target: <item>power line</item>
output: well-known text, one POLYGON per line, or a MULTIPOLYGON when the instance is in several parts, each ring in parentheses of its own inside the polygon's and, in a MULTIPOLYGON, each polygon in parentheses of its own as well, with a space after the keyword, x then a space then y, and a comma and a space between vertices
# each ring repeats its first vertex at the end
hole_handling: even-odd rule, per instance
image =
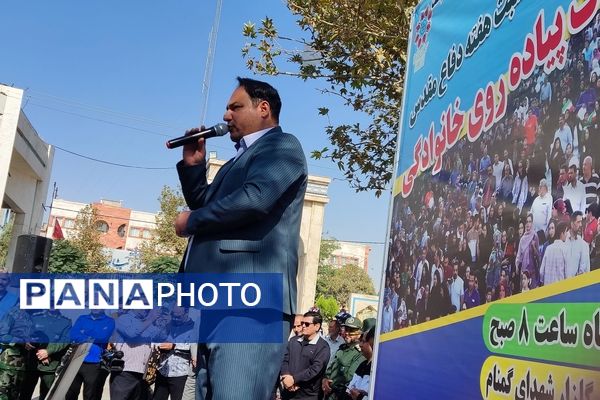
POLYGON ((112 162, 98 159, 80 154, 63 148, 56 145, 52 145, 56 148, 62 151, 82 158, 101 163, 119 167, 139 169, 150 170, 172 170, 174 167, 150 167, 138 166, 116 163, 112 162))
MULTIPOLYGON (((151 167, 139 166, 117 163, 109 161, 103 160, 88 156, 65 149, 57 145, 53 144, 55 148, 62 151, 88 160, 105 164, 118 167, 138 169, 149 170, 170 170, 174 167, 151 167)), ((335 181, 347 181, 342 178, 333 177, 329 177, 335 181)), ((312 164, 307 165, 318 168, 328 168, 312 164)))
MULTIPOLYGON (((30 104, 34 106, 48 109, 75 116, 109 124, 112 125, 123 127, 141 132, 163 137, 170 137, 173 135, 168 135, 161 133, 117 122, 95 117, 69 111, 63 110, 53 107, 36 103, 35 102, 31 102, 27 104, 30 104)), ((339 171, 338 168, 331 167, 314 164, 309 163, 308 165, 313 167, 331 170, 339 171)), ((227 150, 231 150, 231 148, 217 145, 211 144, 211 148, 212 147, 219 149, 227 150)), ((340 180, 345 180, 343 179, 337 179, 340 180)))
MULTIPOLYGON (((162 137, 169 137, 173 136, 143 128, 142 128, 103 118, 96 117, 62 109, 46 105, 40 104, 34 101, 28 101, 34 97, 29 95, 24 97, 27 101, 25 105, 30 105, 47 109, 82 118, 126 128, 140 132, 162 137)), ((231 150, 231 148, 212 144, 211 147, 224 150, 231 150)), ((151 124, 160 125, 169 127, 169 125, 160 122, 156 123, 150 123, 151 124)), ((179 127, 178 127, 175 129, 184 129, 179 127)))
MULTIPOLYGON (((156 120, 149 119, 145 117, 119 111, 100 106, 92 105, 42 92, 29 88, 24 91, 28 94, 23 96, 26 100, 37 99, 44 101, 43 97, 54 99, 67 105, 99 112, 107 114, 113 114, 120 117, 135 120, 144 123, 152 125, 168 127, 178 129, 186 129, 179 126, 156 120), (29 94, 32 92, 37 94, 29 94)), ((170 135, 106 119, 83 114, 54 107, 48 105, 40 104, 34 101, 27 104, 83 118, 118 126, 161 137, 172 137, 170 135)), ((339 171, 339 168, 319 165, 312 163, 306 165, 317 168, 339 171)), ((231 148, 212 144, 211 147, 226 150, 232 150, 231 148)), ((346 181, 344 178, 336 178, 332 177, 333 180, 346 181)), ((8 97, 15 98, 13 95, 8 97)))
POLYGON ((57 102, 79 108, 86 109, 90 111, 108 114, 112 114, 121 118, 129 119, 147 124, 156 125, 177 129, 184 129, 183 127, 162 121, 151 119, 146 117, 112 109, 101 106, 84 103, 79 101, 41 92, 37 90, 28 88, 26 90, 26 97, 33 98, 33 99, 37 98, 45 102, 44 98, 49 98, 57 102))
MULTIPOLYGON (((100 118, 90 116, 69 111, 63 110, 56 108, 35 103, 32 102, 31 105, 44 108, 79 117, 105 123, 111 125, 123 127, 145 133, 151 134, 155 136, 168 137, 174 136, 161 133, 121 123, 100 118)), ((216 145, 210 145, 213 147, 220 149, 227 150, 232 150, 228 147, 216 145)))
MULTIPOLYGON (((165 137, 170 137, 172 136, 161 133, 109 120, 78 113, 40 104, 35 102, 30 102, 31 105, 48 109, 100 122, 123 127, 158 136, 165 137)), ((73 100, 64 99, 60 97, 48 94, 45 94, 45 96, 58 99, 65 103, 69 103, 82 104, 87 107, 97 107, 100 112, 109 113, 113 113, 116 115, 122 115, 126 116, 131 115, 135 119, 139 118, 143 122, 145 120, 152 124, 180 129, 184 129, 170 124, 154 120, 147 119, 131 114, 120 112, 115 110, 105 109, 99 106, 87 105, 83 103, 79 103, 73 100)), ((339 168, 319 165, 312 163, 308 163, 309 166, 323 169, 339 171, 339 168)), ((210 145, 213 147, 226 150, 232 150, 228 147, 214 145, 210 145)), ((346 179, 331 177, 334 180, 346 181, 346 179)), ((29 98, 35 99, 36 96, 28 95, 29 98)), ((29 93, 32 89, 27 89, 29 93)))
POLYGON ((60 109, 53 107, 39 104, 32 102, 27 103, 34 106, 35 106, 44 108, 75 116, 92 120, 126 128, 158 136, 169 137, 169 135, 164 134, 157 132, 124 124, 100 118, 98 118, 60 109))
MULTIPOLYGON (((63 113, 112 125, 131 129, 140 132, 162 137, 170 137, 172 136, 158 132, 102 118, 95 117, 46 105, 28 101, 27 104, 63 113)), ((99 112, 126 116, 131 115, 130 119, 138 119, 151 124, 171 127, 175 126, 158 121, 148 119, 130 114, 108 109, 98 106, 94 106, 48 94, 44 94, 44 96, 57 99, 62 102, 67 104, 71 103, 80 104, 89 109, 97 108, 99 112)), ((65 152, 91 160, 115 166, 119 166, 128 168, 147 169, 171 169, 169 168, 142 167, 126 165, 93 158, 89 156, 86 156, 67 150, 55 145, 55 147, 65 152)), ((311 167, 329 170, 339 171, 339 168, 320 165, 312 163, 306 163, 311 167)), ((211 147, 224 150, 231 150, 231 148, 212 144, 211 147)), ((348 179, 330 176, 333 181, 346 182, 348 179)), ((40 96, 28 95, 24 96, 27 100, 34 99, 40 96)), ((27 89, 27 93, 33 90, 27 89)))

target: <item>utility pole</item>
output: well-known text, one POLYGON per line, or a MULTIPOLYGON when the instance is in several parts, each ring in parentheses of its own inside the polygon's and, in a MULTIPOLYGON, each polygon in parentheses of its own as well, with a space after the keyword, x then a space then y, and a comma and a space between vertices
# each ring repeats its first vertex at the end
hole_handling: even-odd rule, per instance
POLYGON ((45 229, 48 229, 50 224, 50 219, 52 211, 54 199, 56 199, 58 191, 58 187, 55 181, 53 184, 53 189, 51 201, 49 209, 48 219, 47 228, 45 229))
POLYGON ((202 108, 201 112, 200 125, 204 125, 207 111, 211 80, 212 78, 212 72, 219 26, 221 16, 222 0, 217 0, 215 16, 209 37, 209 43, 202 87, 202 108))

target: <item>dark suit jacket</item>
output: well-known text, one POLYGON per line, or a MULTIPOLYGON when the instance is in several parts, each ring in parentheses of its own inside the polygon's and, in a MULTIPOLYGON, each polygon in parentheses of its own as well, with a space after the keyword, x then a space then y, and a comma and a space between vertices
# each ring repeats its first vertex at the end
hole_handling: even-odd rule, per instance
POLYGON ((307 183, 307 171, 306 160, 299 141, 295 136, 282 132, 281 127, 274 127, 254 143, 239 158, 229 160, 219 171, 211 184, 206 183, 206 165, 184 166, 182 161, 178 163, 177 168, 185 200, 192 211, 187 226, 187 231, 194 236, 188 255, 185 271, 200 273, 283 273, 283 313, 295 314, 297 289, 296 282, 300 225, 303 201, 307 183))

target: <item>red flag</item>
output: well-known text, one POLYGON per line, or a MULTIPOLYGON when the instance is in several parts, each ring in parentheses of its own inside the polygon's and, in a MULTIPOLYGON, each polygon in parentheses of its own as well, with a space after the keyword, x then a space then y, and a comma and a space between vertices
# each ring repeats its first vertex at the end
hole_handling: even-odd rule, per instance
POLYGON ((64 239, 64 235, 60 226, 59 221, 58 219, 55 219, 55 223, 53 232, 52 237, 52 238, 57 240, 64 239))

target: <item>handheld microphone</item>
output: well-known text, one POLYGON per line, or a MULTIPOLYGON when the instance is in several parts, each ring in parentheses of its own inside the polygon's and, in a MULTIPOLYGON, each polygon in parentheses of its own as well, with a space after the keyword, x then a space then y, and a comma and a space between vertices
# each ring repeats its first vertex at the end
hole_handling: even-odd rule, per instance
POLYGON ((203 131, 198 132, 190 135, 184 136, 169 140, 165 143, 167 148, 171 149, 185 145, 190 143, 197 142, 198 139, 202 138, 206 139, 219 136, 223 136, 229 132, 229 128, 227 124, 223 123, 219 123, 214 126, 203 131))

